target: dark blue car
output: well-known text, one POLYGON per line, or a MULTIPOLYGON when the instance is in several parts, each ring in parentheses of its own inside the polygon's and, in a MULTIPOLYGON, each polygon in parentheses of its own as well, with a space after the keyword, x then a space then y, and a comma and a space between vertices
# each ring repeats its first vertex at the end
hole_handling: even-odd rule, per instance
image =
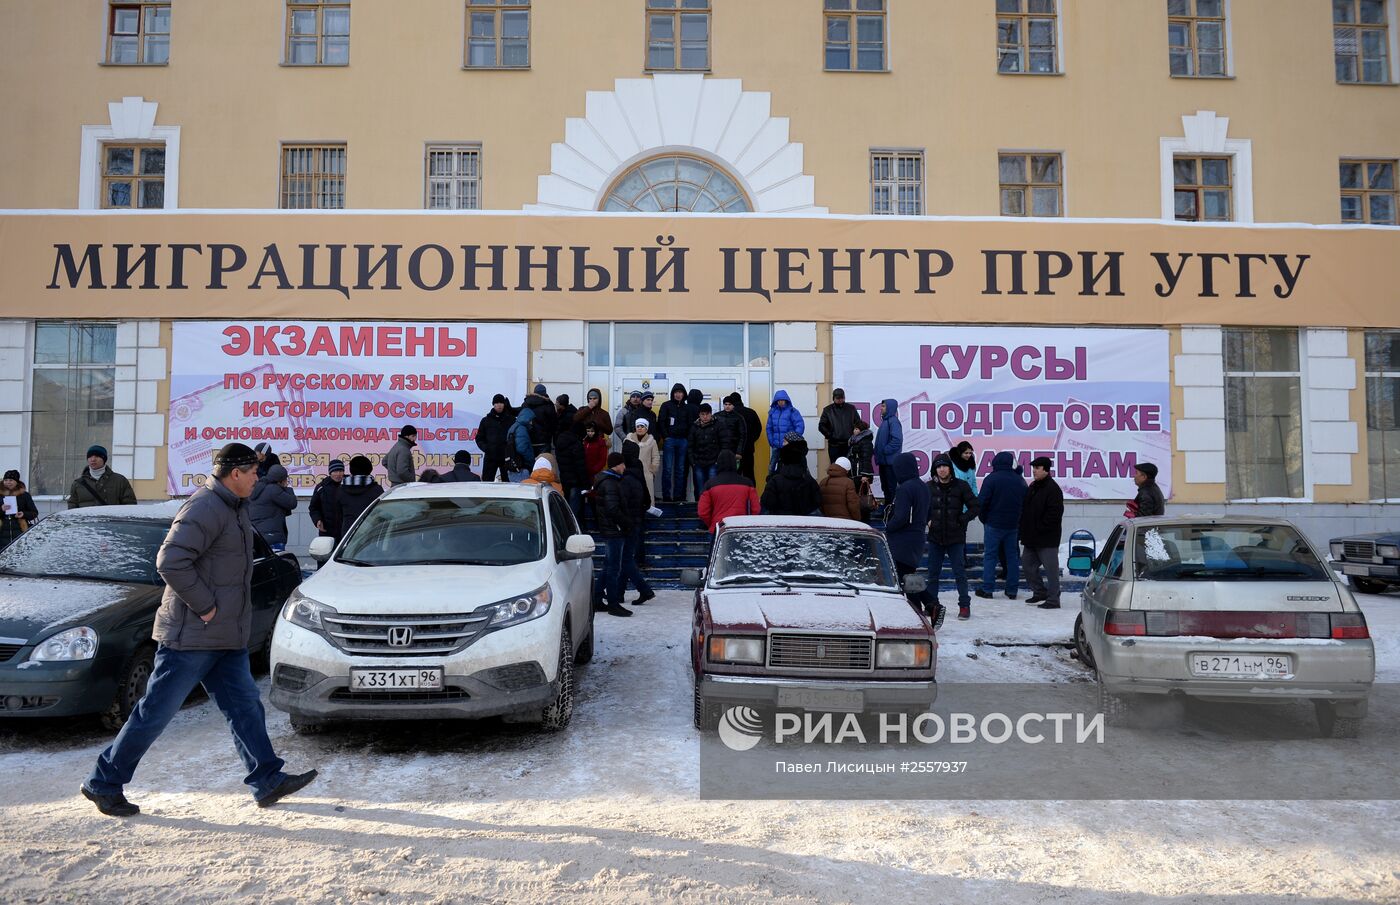
POLYGON ((1331 539, 1330 544, 1331 556, 1357 592, 1381 594, 1389 588, 1400 586, 1400 532, 1392 531, 1347 536, 1331 539))

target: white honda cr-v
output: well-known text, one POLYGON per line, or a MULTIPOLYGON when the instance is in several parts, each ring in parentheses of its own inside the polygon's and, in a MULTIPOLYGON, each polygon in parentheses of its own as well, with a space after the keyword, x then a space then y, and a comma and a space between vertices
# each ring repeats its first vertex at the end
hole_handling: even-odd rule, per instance
POLYGON ((546 730, 563 729, 572 714, 574 665, 591 660, 594 642, 591 595, 593 539, 581 533, 564 499, 548 486, 495 483, 405 484, 380 497, 357 521, 334 551, 330 537, 314 540, 310 552, 324 565, 289 598, 275 628, 271 653, 271 703, 289 713, 294 729, 307 732, 336 720, 503 717, 541 723, 546 730))

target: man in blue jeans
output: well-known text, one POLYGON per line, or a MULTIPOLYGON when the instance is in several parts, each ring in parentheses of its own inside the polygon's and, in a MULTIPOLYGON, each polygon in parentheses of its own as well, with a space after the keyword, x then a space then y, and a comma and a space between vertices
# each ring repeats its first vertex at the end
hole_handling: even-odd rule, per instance
POLYGON ((633 615, 631 611, 622 606, 626 571, 625 556, 634 552, 627 549, 632 525, 628 514, 623 488, 623 475, 626 469, 624 455, 619 452, 611 452, 607 460, 607 469, 599 473, 595 479, 593 491, 598 534, 606 546, 604 566, 595 588, 594 599, 603 601, 602 611, 614 616, 627 617, 633 615))
POLYGON ((979 502, 966 483, 954 476, 952 461, 947 454, 938 454, 932 465, 933 478, 929 481, 930 505, 928 517, 929 569, 929 584, 936 592, 944 558, 949 560, 958 592, 959 619, 970 619, 970 598, 965 566, 966 527, 979 511, 979 502))
POLYGON ((980 517, 985 526, 984 541, 983 584, 975 593, 979 598, 992 599, 996 585, 996 570, 998 562, 1004 562, 1006 567, 1006 581, 1005 596, 1009 599, 1017 599, 1020 560, 1018 545, 1018 527, 1028 487, 1018 466, 1013 469, 1014 457, 1008 450, 994 456, 991 473, 984 480, 979 491, 980 517))
POLYGON ((659 494, 662 501, 684 501, 686 497, 688 471, 687 456, 689 432, 697 413, 693 410, 688 401, 686 388, 682 383, 675 383, 672 388, 671 396, 660 408, 658 415, 659 426, 655 433, 658 440, 663 443, 662 481, 659 494))
POLYGON ((251 629, 254 532, 246 503, 257 481, 255 451, 241 443, 230 443, 217 452, 209 481, 181 506, 156 556, 156 568, 166 585, 152 635, 159 645, 146 691, 113 743, 102 754, 80 791, 104 814, 123 817, 139 814, 139 807, 126 799, 122 788, 130 782, 143 755, 158 738, 196 685, 202 684, 229 722, 238 753, 248 771, 245 778, 259 807, 266 807, 312 782, 317 771, 286 775, 266 732, 264 707, 250 670, 247 648, 251 629))

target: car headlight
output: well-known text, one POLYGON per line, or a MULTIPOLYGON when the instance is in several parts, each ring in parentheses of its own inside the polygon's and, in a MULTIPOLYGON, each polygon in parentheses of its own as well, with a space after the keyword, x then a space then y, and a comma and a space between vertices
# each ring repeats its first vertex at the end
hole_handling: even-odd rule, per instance
POLYGON ((1330 542, 1330 552, 1333 559, 1339 560, 1344 558, 1345 548, 1343 542, 1330 542))
POLYGON ((719 662, 762 664, 764 657, 764 642, 763 638, 712 636, 709 640, 709 660, 719 662))
POLYGON ((1391 559, 1400 558, 1400 546, 1385 544, 1381 544, 1376 547, 1377 554, 1383 558, 1391 559))
POLYGON ((46 639, 37 646, 27 659, 31 662, 44 662, 88 660, 94 658, 98 645, 99 638, 96 631, 89 627, 76 627, 58 633, 46 639))
POLYGON ((877 668, 927 668, 931 661, 931 645, 925 641, 916 642, 882 642, 877 645, 877 655, 876 662, 877 668))
POLYGON ((322 622, 323 615, 334 615, 337 611, 333 608, 303 594, 297 589, 289 597, 282 611, 282 617, 293 624, 317 632, 324 632, 325 628, 322 622))
POLYGON ((490 617, 486 628, 494 628, 512 625, 542 617, 549 611, 552 600, 552 591, 547 584, 529 594, 519 596, 480 608, 477 612, 490 612, 490 617))

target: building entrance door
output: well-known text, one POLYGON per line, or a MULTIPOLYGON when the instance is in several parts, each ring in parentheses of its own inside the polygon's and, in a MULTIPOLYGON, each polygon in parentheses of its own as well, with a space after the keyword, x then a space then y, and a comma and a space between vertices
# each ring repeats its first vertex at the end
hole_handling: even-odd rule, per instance
POLYGON ((654 393, 657 409, 669 396, 674 383, 682 383, 687 390, 698 389, 703 393, 703 402, 708 402, 716 413, 721 411, 723 397, 735 391, 745 396, 746 390, 743 369, 703 368, 613 368, 613 398, 624 401, 632 390, 654 393))

